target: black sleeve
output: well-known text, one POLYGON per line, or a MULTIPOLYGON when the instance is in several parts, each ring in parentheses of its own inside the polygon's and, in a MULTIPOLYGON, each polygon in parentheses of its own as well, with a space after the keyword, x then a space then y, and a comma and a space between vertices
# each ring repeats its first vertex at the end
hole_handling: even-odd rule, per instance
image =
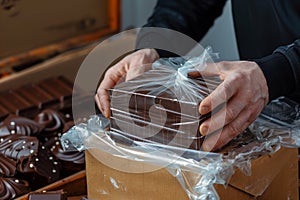
POLYGON ((263 58, 255 60, 262 70, 266 78, 269 90, 269 95, 270 101, 280 96, 288 96, 298 102, 300 102, 300 38, 293 43, 289 45, 280 47, 275 50, 272 55, 267 56, 263 58))
MULTIPOLYGON (((213 24, 215 19, 222 14, 223 8, 227 0, 162 0, 158 0, 153 12, 147 23, 144 27, 158 27, 171 29, 177 31, 186 35, 190 37, 195 41, 199 42, 213 24)), ((170 43, 174 43, 178 42, 177 37, 173 36, 170 32, 166 31, 162 33, 153 32, 148 30, 142 30, 138 37, 137 46, 138 49, 143 48, 153 48, 151 43, 159 43, 163 41, 168 41, 170 45, 170 43)), ((186 52, 192 48, 192 46, 186 45, 182 48, 182 44, 177 45, 185 50, 182 52, 186 52)), ((160 57, 166 57, 163 55, 163 51, 159 51, 160 57)))

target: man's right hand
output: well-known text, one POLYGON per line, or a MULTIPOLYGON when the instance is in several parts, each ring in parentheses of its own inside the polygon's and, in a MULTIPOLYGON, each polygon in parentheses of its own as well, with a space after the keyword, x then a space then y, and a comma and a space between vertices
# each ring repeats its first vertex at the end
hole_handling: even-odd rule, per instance
POLYGON ((97 94, 95 96, 95 100, 100 110, 105 117, 108 118, 110 117, 110 98, 107 90, 112 88, 124 77, 126 81, 134 78, 141 74, 145 71, 150 69, 152 63, 156 61, 159 57, 158 53, 153 49, 141 49, 125 57, 115 65, 108 69, 100 85, 97 90, 97 94))

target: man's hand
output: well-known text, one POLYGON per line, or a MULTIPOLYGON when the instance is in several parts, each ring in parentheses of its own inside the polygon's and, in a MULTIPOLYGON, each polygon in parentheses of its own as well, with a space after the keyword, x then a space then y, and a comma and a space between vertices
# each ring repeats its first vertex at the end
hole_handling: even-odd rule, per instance
POLYGON ((151 49, 142 49, 124 57, 120 62, 108 69, 99 87, 95 96, 95 100, 100 110, 106 118, 110 118, 110 100, 109 95, 107 90, 112 88, 123 78, 129 80, 134 78, 141 74, 146 70, 152 66, 148 64, 151 64, 159 58, 159 56, 156 51, 157 50, 151 49))
POLYGON ((226 103, 220 110, 213 114, 211 118, 202 123, 199 129, 202 135, 207 135, 202 147, 203 150, 210 151, 215 150, 225 145, 249 126, 258 116, 268 102, 268 89, 266 80, 259 66, 255 62, 239 61, 234 62, 230 62, 208 63, 206 69, 202 72, 193 72, 189 74, 192 76, 196 76, 200 74, 203 76, 219 76, 223 82, 208 96, 200 103, 199 110, 200 114, 204 115, 210 112, 223 103, 226 103))

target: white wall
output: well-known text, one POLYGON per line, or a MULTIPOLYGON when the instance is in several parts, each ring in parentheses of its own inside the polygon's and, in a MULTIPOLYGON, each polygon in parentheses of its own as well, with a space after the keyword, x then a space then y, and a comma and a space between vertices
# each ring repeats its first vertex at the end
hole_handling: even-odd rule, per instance
MULTIPOLYGON (((219 52, 221 60, 236 60, 239 58, 238 54, 236 41, 234 32, 231 9, 231 2, 232 1, 228 0, 224 9, 222 16, 216 20, 214 26, 210 29, 208 33, 200 42, 204 47, 211 46, 215 52, 219 52)), ((157 0, 122 0, 122 20, 121 22, 123 30, 129 27, 139 27, 143 25, 151 14, 157 0)))

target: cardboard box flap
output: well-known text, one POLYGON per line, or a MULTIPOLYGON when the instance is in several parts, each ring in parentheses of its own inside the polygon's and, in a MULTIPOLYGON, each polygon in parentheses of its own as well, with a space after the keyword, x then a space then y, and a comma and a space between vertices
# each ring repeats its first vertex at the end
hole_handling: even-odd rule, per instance
POLYGON ((169 195, 163 195, 165 200, 173 200, 175 196, 179 199, 184 200, 188 200, 188 198, 185 191, 181 189, 179 190, 175 188, 182 188, 177 180, 177 179, 170 175, 168 171, 164 169, 151 171, 155 166, 122 158, 114 157, 97 149, 89 149, 86 153, 86 160, 87 178, 88 183, 94 183, 96 187, 88 186, 88 197, 92 199, 99 199, 98 196, 100 193, 101 199, 111 199, 112 193, 117 199, 128 200, 153 199, 161 199, 162 195, 160 194, 171 194, 169 195), (108 166, 117 166, 121 165, 130 172, 135 170, 139 171, 144 170, 150 172, 144 173, 127 173, 108 166), (98 159, 106 162, 105 164, 101 163, 98 159), (139 192, 135 192, 137 188, 139 192))
POLYGON ((251 164, 251 176, 247 176, 241 170, 236 170, 235 174, 232 177, 229 184, 234 187, 252 195, 256 197, 261 196, 276 177, 280 172, 280 171, 284 170, 283 168, 290 159, 294 156, 295 152, 293 149, 282 149, 274 154, 268 156, 264 156, 252 161, 251 164))
MULTIPOLYGON (((150 172, 142 173, 136 173, 120 171, 114 168, 109 164, 123 165, 128 171, 132 171, 144 169, 150 169, 151 165, 113 156, 96 149, 89 149, 86 153, 86 164, 88 188, 88 197, 94 199, 122 199, 126 200, 153 199, 162 199, 167 200, 175 199, 188 200, 191 193, 186 193, 176 178, 173 176, 164 168, 150 172)), ((220 198, 228 200, 230 199, 255 200, 253 199, 265 200, 272 199, 276 200, 285 199, 294 199, 298 195, 297 174, 297 149, 283 149, 270 156, 265 155, 256 160, 252 160, 252 176, 245 176, 242 172, 237 170, 228 186, 224 188, 224 185, 216 184, 214 186, 220 198), (263 180, 258 183, 258 179, 263 180)))

